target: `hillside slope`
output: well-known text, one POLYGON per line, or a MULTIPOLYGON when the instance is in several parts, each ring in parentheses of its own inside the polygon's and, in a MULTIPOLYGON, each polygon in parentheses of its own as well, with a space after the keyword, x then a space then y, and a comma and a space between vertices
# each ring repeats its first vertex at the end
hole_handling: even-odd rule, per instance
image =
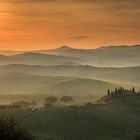
POLYGON ((139 56, 140 49, 140 45, 134 45, 132 46, 115 46, 103 47, 95 49, 76 49, 65 46, 61 47, 60 48, 46 51, 38 51, 42 53, 54 54, 66 56, 68 56, 80 58, 83 58, 87 61, 82 63, 82 64, 86 64, 94 66, 105 67, 126 67, 139 66, 140 64, 140 54, 139 56))
MULTIPOLYGON (((96 104, 91 106, 71 107, 66 107, 62 106, 58 107, 53 107, 55 108, 42 111, 44 110, 39 110, 35 112, 31 112, 28 110, 14 110, 14 108, 11 112, 14 117, 21 121, 29 127, 37 135, 43 136, 47 139, 64 140, 100 140, 134 140, 134 136, 140 134, 139 129, 140 131, 140 101, 140 97, 130 97, 126 99, 113 100, 104 104, 96 104)), ((9 111, 5 111, 6 113, 10 113, 9 111)))
POLYGON ((27 73, 28 74, 32 74, 44 76, 56 76, 73 77, 82 78, 95 79, 105 81, 120 83, 125 84, 139 85, 140 83, 140 67, 135 67, 117 68, 109 68, 99 67, 95 67, 84 65, 63 65, 51 66, 29 65, 14 64, 10 65, 7 65, 0 67, 0 71, 21 72, 27 73))
POLYGON ((14 64, 15 63, 20 64, 35 65, 56 65, 71 64, 76 64, 80 62, 81 62, 81 60, 77 58, 71 57, 61 56, 55 55, 45 54, 35 53, 29 52, 24 53, 15 55, 6 56, 2 55, 0 55, 0 65, 14 64))
MULTIPOLYGON (((37 65, 57 65, 70 64, 74 64, 89 65, 99 67, 131 67, 140 66, 140 54, 139 56, 140 49, 140 45, 134 45, 130 46, 110 46, 102 47, 95 49, 77 49, 65 46, 56 49, 48 50, 40 50, 29 52, 19 52, 21 53, 15 52, 10 52, 9 50, 8 55, 10 56, 5 56, 1 55, 0 58, 0 65, 5 64, 11 64, 15 63, 37 65), (18 54, 16 55, 13 54, 18 54)), ((0 55, 1 54, 6 54, 6 51, 5 53, 1 51, 0 55)))
POLYGON ((93 97, 98 98, 103 96, 106 92, 108 88, 113 88, 117 85, 107 82, 103 82, 103 81, 89 79, 81 78, 64 77, 48 76, 41 76, 28 74, 24 73, 16 72, 0 72, 0 81, 2 81, 0 84, 0 94, 3 95, 48 95, 67 95, 80 96, 84 96, 93 95, 93 97))

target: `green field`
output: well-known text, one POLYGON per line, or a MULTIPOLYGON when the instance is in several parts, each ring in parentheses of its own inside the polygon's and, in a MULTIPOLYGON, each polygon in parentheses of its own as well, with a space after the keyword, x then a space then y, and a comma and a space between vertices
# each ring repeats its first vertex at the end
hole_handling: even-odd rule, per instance
POLYGON ((70 107, 58 106, 60 107, 54 107, 51 109, 42 109, 32 112, 30 110, 14 109, 9 109, 5 110, 1 109, 1 115, 3 114, 11 116, 17 119, 21 122, 27 127, 37 136, 45 140, 133 140, 135 135, 140 133, 140 101, 139 103, 140 97, 130 97, 126 99, 113 100, 107 103, 103 104, 96 104, 92 106, 70 107))

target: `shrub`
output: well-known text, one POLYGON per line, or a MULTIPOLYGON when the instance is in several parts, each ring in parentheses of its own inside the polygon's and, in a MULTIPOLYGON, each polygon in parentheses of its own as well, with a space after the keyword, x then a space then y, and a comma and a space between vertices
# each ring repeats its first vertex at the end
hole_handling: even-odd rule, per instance
POLYGON ((45 102, 44 107, 48 109, 53 107, 54 106, 50 103, 46 103, 45 102))
POLYGON ((16 121, 16 120, 9 118, 11 119, 2 117, 0 119, 0 139, 3 140, 34 140, 34 138, 30 132, 16 121))
POLYGON ((57 97, 47 97, 46 100, 47 103, 53 103, 57 102, 58 98, 57 100, 57 97))
POLYGON ((93 103, 89 102, 84 105, 86 107, 93 107, 95 105, 93 103))
POLYGON ((63 96, 61 99, 62 102, 72 102, 73 100, 74 99, 70 96, 63 96))

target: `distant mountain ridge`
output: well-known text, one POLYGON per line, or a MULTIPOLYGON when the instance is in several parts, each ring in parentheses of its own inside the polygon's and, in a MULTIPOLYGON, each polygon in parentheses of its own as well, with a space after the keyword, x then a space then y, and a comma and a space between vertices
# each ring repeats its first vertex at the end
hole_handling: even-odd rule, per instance
POLYGON ((1 82, 0 87, 0 94, 8 95, 27 94, 34 95, 38 95, 42 94, 46 96, 47 95, 79 95, 77 96, 86 95, 93 95, 95 98, 103 96, 106 92, 108 88, 114 88, 120 85, 128 87, 136 86, 136 88, 140 88, 140 45, 136 45, 132 46, 124 46, 116 47, 112 46, 108 47, 103 47, 95 49, 78 49, 72 48, 65 46, 55 49, 47 50, 43 50, 24 52, 20 52, 19 54, 9 55, 0 54, 0 78, 1 82))
POLYGON ((0 65, 4 64, 4 62, 9 61, 9 58, 11 62, 14 58, 14 61, 9 63, 7 62, 6 64, 18 63, 27 64, 32 64, 31 61, 32 60, 33 60, 35 65, 58 65, 69 64, 73 65, 74 64, 89 65, 99 67, 131 67, 140 66, 140 45, 136 45, 128 46, 123 45, 121 46, 114 46, 102 47, 95 49, 84 49, 72 48, 67 46, 63 46, 59 48, 47 50, 41 50, 25 52, 21 52, 18 54, 10 56, 0 56, 1 60, 0 61, 0 65), (28 60, 28 62, 25 62, 25 60, 28 60), (15 59, 18 58, 18 61, 15 59), (23 59, 24 56, 24 61, 23 59), (36 64, 35 62, 36 60, 36 64))
POLYGON ((68 56, 69 57, 65 56, 62 56, 50 54, 44 54, 32 52, 27 52, 23 53, 15 55, 6 56, 4 55, 0 55, 0 65, 5 65, 18 63, 17 64, 35 65, 43 65, 47 66, 52 65, 57 65, 69 64, 73 63, 71 64, 81 63, 79 62, 83 61, 78 58, 76 58, 68 56))
POLYGON ((64 46, 60 48, 55 49, 46 51, 41 51, 41 53, 55 54, 56 55, 69 56, 82 59, 82 58, 86 60, 85 62, 81 63, 82 64, 86 65, 90 65, 98 67, 129 67, 140 66, 140 45, 127 46, 123 45, 124 46, 116 46, 102 47, 95 49, 78 49, 72 48, 65 46, 64 46))
POLYGON ((61 51, 74 50, 90 51, 94 51, 100 49, 104 49, 117 48, 127 48, 125 49, 133 47, 138 48, 140 48, 140 44, 135 44, 137 45, 126 45, 114 46, 116 45, 112 46, 114 45, 110 46, 103 46, 93 49, 79 48, 75 48, 68 46, 62 46, 57 48, 45 50, 36 50, 37 52, 40 51, 40 52, 47 51, 59 51, 57 50, 61 51))
POLYGON ((0 50, 0 54, 5 53, 10 53, 8 54, 13 53, 20 53, 33 52, 37 52, 41 51, 39 52, 43 51, 41 52, 46 51, 61 50, 71 50, 69 49, 77 50, 92 51, 100 49, 104 48, 102 49, 113 48, 120 48, 133 47, 137 47, 135 48, 140 47, 140 44, 135 44, 137 45, 121 45, 117 46, 117 45, 106 46, 102 46, 94 49, 90 49, 82 48, 83 49, 79 48, 75 48, 68 46, 62 46, 57 48, 51 49, 38 50, 34 50, 26 51, 28 50, 23 51, 9 50, 0 50))

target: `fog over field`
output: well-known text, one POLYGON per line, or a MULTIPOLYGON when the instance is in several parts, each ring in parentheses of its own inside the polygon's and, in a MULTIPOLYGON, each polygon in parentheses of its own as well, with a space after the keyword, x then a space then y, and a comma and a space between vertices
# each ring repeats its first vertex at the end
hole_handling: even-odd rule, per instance
POLYGON ((0 0, 0 140, 140 140, 140 0, 0 0))
POLYGON ((12 116, 22 124, 29 128, 29 132, 38 140, 94 140, 140 140, 135 138, 140 137, 139 130, 140 116, 139 118, 140 82, 140 58, 139 53, 140 49, 140 45, 133 46, 115 46, 103 47, 96 49, 77 49, 64 46, 56 49, 50 50, 26 51, 0 51, 0 118, 5 115, 4 119, 12 116))
MULTIPOLYGON (((0 51, 1 54, 0 59, 0 80, 2 81, 0 84, 0 95, 7 95, 11 96, 20 95, 24 96, 25 95, 35 96, 39 95, 45 97, 43 96, 53 95, 57 96, 66 95, 77 97, 86 97, 91 96, 94 101, 100 98, 105 95, 108 88, 112 89, 116 87, 123 86, 128 88, 134 86, 138 89, 140 81, 140 59, 139 52, 140 48, 139 44, 134 46, 115 46, 103 47, 96 49, 76 49, 65 46, 56 49, 50 50, 42 50, 26 52, 22 51, 18 52, 14 51, 0 51)), ((5 97, 0 99, 9 103, 9 100, 5 97)))

